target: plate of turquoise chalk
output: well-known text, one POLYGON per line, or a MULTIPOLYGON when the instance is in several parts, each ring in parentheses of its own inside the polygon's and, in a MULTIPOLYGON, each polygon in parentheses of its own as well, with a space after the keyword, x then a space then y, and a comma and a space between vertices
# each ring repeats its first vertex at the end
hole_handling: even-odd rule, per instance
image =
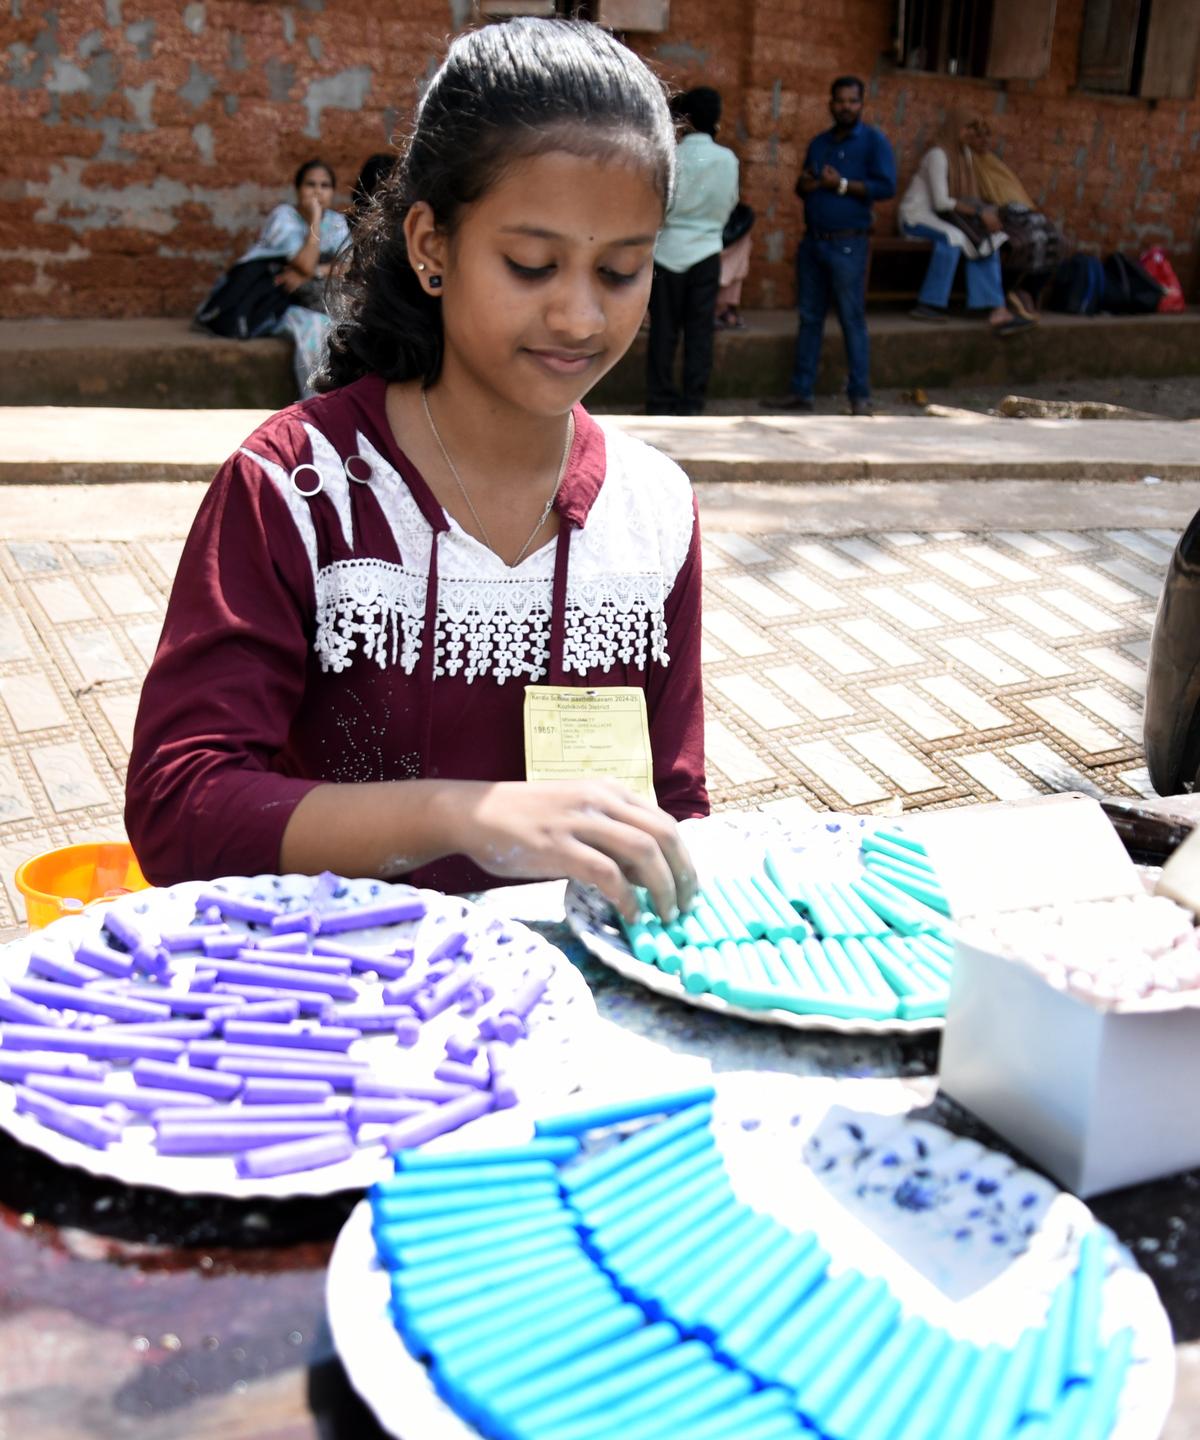
POLYGON ((1175 1362, 1169 1323, 1150 1281, 1084 1204, 1002 1154, 889 1106, 865 1107, 857 1082, 812 1081, 762 1072, 722 1075, 718 1084, 647 1096, 575 1096, 571 1112, 539 1118, 525 1142, 485 1149, 433 1148, 404 1154, 354 1211, 335 1244, 326 1285, 332 1338, 351 1380, 388 1434, 410 1440, 663 1440, 814 1440, 1154 1440, 1172 1403, 1175 1362))
POLYGON ((953 958, 950 907, 924 846, 898 823, 848 815, 822 815, 797 828, 758 814, 729 814, 684 822, 681 828, 700 876, 700 891, 693 909, 664 925, 646 899, 636 924, 625 923, 598 892, 573 884, 566 891, 567 924, 593 956, 628 978, 684 1002, 753 1021, 845 1033, 916 1033, 943 1027, 953 958))

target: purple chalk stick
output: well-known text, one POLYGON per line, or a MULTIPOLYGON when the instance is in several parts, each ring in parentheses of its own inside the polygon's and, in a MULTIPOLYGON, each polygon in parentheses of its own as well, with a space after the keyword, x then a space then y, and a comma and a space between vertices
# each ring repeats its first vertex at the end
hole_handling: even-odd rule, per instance
POLYGON ((283 954, 254 947, 246 947, 238 952, 237 959, 246 962, 278 966, 283 965, 290 969, 301 969, 345 977, 351 973, 352 965, 348 958, 320 956, 296 953, 283 954))
POLYGON ((418 896, 412 895, 374 905, 334 912, 327 912, 321 916, 317 934, 325 936, 405 922, 423 917, 426 912, 426 903, 418 896))
POLYGON ((204 939, 233 933, 222 923, 211 925, 195 925, 178 930, 161 933, 158 944, 172 953, 194 951, 201 951, 204 939))
POLYGON ((536 970, 528 975, 517 990, 503 1007, 505 1012, 514 1014, 524 1020, 540 1001, 548 986, 552 972, 549 968, 536 970))
POLYGON ((424 1021, 432 1018, 450 1007, 473 983, 474 977, 470 969, 464 966, 437 982, 431 991, 414 995, 412 999, 413 1006, 424 1021))
POLYGON ((468 936, 466 932, 461 930, 449 930, 439 938, 424 957, 426 965, 431 967, 443 961, 454 959, 462 953, 467 944, 468 936))
POLYGON ((333 1096, 334 1088, 332 1084, 323 1080, 285 1079, 266 1077, 247 1077, 244 1082, 241 1099, 246 1106, 257 1106, 268 1104, 295 1103, 320 1100, 333 1096))
POLYGON ((82 1078, 99 1079, 109 1070, 107 1066, 67 1055, 26 1052, 10 1054, 0 1051, 0 1081, 21 1081, 29 1074, 46 1074, 71 1075, 82 1078))
POLYGON ((233 958, 247 944, 248 938, 246 934, 224 929, 222 931, 206 936, 201 943, 204 955, 210 958, 233 958))
POLYGON ((17 996, 0 994, 0 1020, 33 1025, 46 1025, 55 1026, 61 1024, 61 1017, 53 1010, 17 996))
POLYGON ((339 1025, 352 1027, 361 1033, 391 1031, 398 1020, 411 1016, 413 1012, 408 1006, 386 1005, 377 1008, 359 1007, 349 1007, 337 1010, 335 1017, 339 1025))
POLYGON ((267 935, 255 935, 254 944, 257 949, 271 953, 309 953, 309 937, 301 932, 296 931, 267 935))
POLYGON ((357 1127, 367 1124, 389 1124, 418 1115, 428 1113, 430 1109, 429 1103, 411 1099, 363 1097, 355 1100, 350 1106, 348 1117, 352 1126, 357 1127))
POLYGON ((420 1037, 420 1021, 414 1013, 398 1018, 394 1024, 394 1031, 397 1042, 402 1048, 411 1048, 416 1045, 420 1037))
POLYGON ((140 926, 110 908, 105 913, 102 928, 129 951, 132 952, 152 938, 151 932, 143 932, 140 926))
POLYGON ((216 907, 225 918, 256 924, 270 925, 282 913, 278 905, 263 900, 236 897, 220 890, 213 889, 202 893, 196 900, 197 911, 203 911, 210 907, 216 907))
POLYGON ((128 1034, 165 1036, 185 1041, 201 1039, 214 1033, 215 1027, 212 1021, 207 1019, 195 1020, 167 1020, 151 1022, 136 1022, 122 1026, 122 1033, 128 1034))
POLYGON ((216 1103, 214 1098, 198 1093, 192 1093, 185 1101, 179 1093, 164 1089, 138 1087, 119 1089, 101 1082, 73 1077, 34 1074, 28 1077, 26 1083, 29 1088, 64 1101, 84 1106, 103 1106, 116 1103, 136 1112, 151 1112, 167 1104, 179 1105, 186 1104, 203 1112, 211 1111, 216 1103))
POLYGON ((36 951, 30 954, 27 965, 27 974, 76 988, 82 987, 97 978, 95 972, 70 960, 64 959, 48 953, 36 951))
POLYGON ((216 970, 222 984, 229 982, 245 985, 275 988, 289 992, 310 991, 338 1000, 355 1000, 360 992, 352 981, 333 975, 270 964, 220 958, 211 960, 212 968, 216 970))
POLYGON ((427 984, 427 978, 424 974, 416 975, 409 974, 404 978, 389 982, 382 987, 382 994, 386 1004, 408 1004, 427 984))
POLYGON ((195 990, 175 990, 169 987, 135 986, 121 992, 132 998, 142 999, 167 1006, 172 1013, 193 1016, 205 1016, 221 1008, 241 1008, 241 1002, 234 997, 195 990))
POLYGON ((491 1091, 496 1109, 505 1109, 514 1107, 518 1098, 508 1071, 508 1055, 506 1047, 493 1043, 485 1047, 489 1069, 491 1091))
POLYGON ((31 1113, 42 1125, 97 1149, 103 1149, 120 1138, 121 1127, 106 1117, 88 1115, 67 1104, 19 1085, 16 1089, 16 1108, 19 1113, 31 1113))
POLYGON ((445 1052, 448 1059, 469 1065, 479 1053, 479 1046, 475 1035, 470 1032, 460 1032, 449 1037, 445 1043, 445 1052))
POLYGON ((242 1178, 264 1178, 322 1167, 349 1159, 355 1152, 355 1144, 348 1132, 341 1135, 333 1133, 306 1140, 268 1146, 240 1154, 235 1162, 238 1175, 242 1178))
POLYGON ((350 1089, 356 1072, 348 1066, 290 1059, 286 1054, 275 1052, 271 1058, 240 1055, 223 1055, 216 1063, 217 1070, 254 1078, 310 1080, 326 1080, 336 1088, 350 1089))
POLYGON ((3 1044, 6 1049, 29 1049, 67 1052, 95 1058, 137 1058, 172 1059, 183 1053, 184 1042, 165 1037, 125 1035, 121 1026, 110 1026, 98 1032, 14 1024, 2 1027, 3 1044))
POLYGON ((210 1125, 179 1121, 161 1122, 156 1128, 155 1146, 159 1154, 179 1155, 231 1153, 269 1144, 321 1135, 348 1133, 345 1121, 336 1117, 328 1120, 254 1122, 231 1126, 217 1119, 210 1125))
POLYGON ((75 959, 78 964, 117 978, 129 977, 133 969, 133 959, 128 955, 116 950, 97 941, 84 941, 75 949, 75 959))
POLYGON ((313 1050, 346 1052, 360 1036, 358 1029, 342 1026, 313 1027, 287 1024, 256 1023, 248 1020, 238 1019, 225 1021, 222 1032, 225 1040, 235 1044, 264 1045, 307 1048, 313 1050))
POLYGON ((526 1035, 525 1022, 518 1016, 507 1010, 497 1011, 493 1006, 486 1015, 479 1019, 479 1035, 486 1040, 499 1040, 510 1045, 526 1035))
POLYGON ((264 1002, 278 1000, 291 1000, 296 1002, 300 1015, 322 1017, 334 1009, 329 996, 321 992, 282 989, 274 985, 261 984, 253 985, 221 980, 214 987, 214 992, 219 996, 237 996, 248 1002, 264 1002))
POLYGON ((171 953, 163 947, 155 944, 144 943, 135 949, 132 956, 134 967, 155 978, 167 979, 172 973, 172 962, 171 953))
MULTIPOLYGON (((220 1121, 231 1126, 272 1121, 345 1120, 351 1102, 347 1098, 340 1097, 304 1103, 231 1106, 222 1107, 219 1113, 220 1121)), ((210 1122, 216 1118, 213 1111, 177 1108, 169 1103, 155 1111, 152 1118, 156 1124, 160 1122, 199 1123, 206 1119, 210 1122)))
POLYGON ((215 1039, 196 1041, 189 1045, 187 1053, 190 1064, 211 1069, 221 1057, 236 1056, 251 1059, 285 1059, 292 1063, 305 1062, 329 1063, 351 1071, 360 1071, 367 1069, 365 1061, 355 1060, 340 1052, 322 1050, 314 1047, 290 1046, 285 1049, 272 1043, 260 1044, 215 1039))
POLYGON ((278 915, 271 920, 270 927, 273 936, 288 936, 297 935, 309 938, 316 933, 318 920, 311 910, 300 910, 278 915))
POLYGON ((449 1083, 465 1085, 478 1089, 490 1089, 490 1075, 486 1070, 481 1072, 474 1069, 468 1064, 451 1060, 447 1060, 440 1063, 433 1072, 435 1079, 449 1083))
POLYGON ((411 951, 401 955, 385 953, 380 954, 368 949, 358 948, 333 940, 317 939, 313 945, 313 954, 324 957, 336 957, 348 960, 353 971, 360 973, 372 972, 384 979, 397 979, 408 973, 412 963, 411 951))
POLYGON ((232 1008, 229 1016, 221 1015, 222 1027, 227 1019, 233 1019, 275 1024, 286 1024, 296 1020, 300 1013, 300 1006, 293 1000, 277 1000, 248 1003, 232 1008))
POLYGON ((225 1100, 233 1099, 243 1087, 239 1077, 205 1069, 197 1069, 180 1065, 172 1065, 152 1060, 136 1060, 131 1068, 134 1080, 140 1086, 199 1094, 225 1100))
POLYGON ((168 1005, 109 993, 103 993, 93 989, 60 984, 50 981, 23 978, 10 983, 14 993, 32 1001, 81 1013, 98 1014, 120 1021, 154 1020, 169 1019, 171 1013, 168 1005))
POLYGON ((395 1081, 382 1081, 367 1074, 356 1078, 353 1086, 355 1094, 359 1096, 412 1099, 440 1103, 459 1099, 468 1094, 473 1087, 433 1080, 395 1081))
POLYGON ((483 1115, 493 1108, 493 1098, 489 1092, 473 1091, 468 1094, 440 1105, 427 1114, 401 1121, 387 1132, 383 1142, 388 1152, 418 1146, 442 1134, 447 1133, 483 1115))

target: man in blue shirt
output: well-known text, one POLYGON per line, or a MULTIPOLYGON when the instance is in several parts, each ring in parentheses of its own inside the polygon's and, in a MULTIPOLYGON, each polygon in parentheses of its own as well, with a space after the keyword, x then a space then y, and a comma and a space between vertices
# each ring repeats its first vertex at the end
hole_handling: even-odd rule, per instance
POLYGON ((832 299, 845 341, 849 373, 847 390, 852 414, 870 416, 869 344, 865 313, 865 294, 873 202, 892 198, 896 189, 896 167, 892 147, 881 132, 861 121, 865 85, 855 76, 841 76, 833 82, 829 107, 835 126, 812 139, 795 189, 805 208, 805 235, 797 251, 796 266, 799 318, 790 396, 779 402, 766 402, 768 407, 811 413, 826 316, 832 299))

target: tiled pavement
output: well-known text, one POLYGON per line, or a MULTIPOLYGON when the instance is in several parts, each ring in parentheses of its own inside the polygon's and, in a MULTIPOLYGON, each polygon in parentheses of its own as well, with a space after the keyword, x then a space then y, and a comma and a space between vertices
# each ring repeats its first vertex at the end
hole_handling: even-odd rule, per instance
MULTIPOLYGON (((844 537, 723 532, 710 521, 706 531, 705 652, 710 783, 716 805, 735 806, 796 799, 818 808, 900 809, 1015 798, 1063 787, 1135 795, 1148 791, 1139 738, 1144 666, 1156 595, 1176 534, 1170 530, 998 531, 988 534, 901 531, 844 537)), ((121 834, 121 788, 140 681, 154 648, 181 541, 7 542, 0 549, 0 935, 22 918, 11 875, 22 858, 59 844, 121 834)))

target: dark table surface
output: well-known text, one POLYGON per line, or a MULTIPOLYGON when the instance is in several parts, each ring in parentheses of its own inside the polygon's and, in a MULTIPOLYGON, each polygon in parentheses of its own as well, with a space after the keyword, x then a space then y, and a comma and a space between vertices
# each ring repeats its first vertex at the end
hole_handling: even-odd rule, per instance
MULTIPOLYGON (((182 1197, 88 1177, 0 1136, 0 1440, 62 1440, 90 1437, 148 1440, 350 1440, 374 1440, 383 1433, 350 1388, 332 1348, 324 1313, 324 1273, 334 1239, 359 1195, 271 1202, 182 1197)), ((658 997, 589 959, 560 923, 541 922, 536 926, 563 948, 590 983, 602 1019, 662 1050, 702 1058, 719 1070, 756 1068, 810 1076, 871 1077, 930 1095, 937 1064, 937 1036, 841 1036, 755 1025, 658 997)), ((1176 1402, 1164 1436, 1171 1440, 1200 1435, 1200 1171, 1101 1197, 1091 1207, 1130 1248, 1156 1286, 1175 1332, 1180 1370, 1176 1402)), ((945 1097, 936 1096, 925 1116, 1001 1149, 1012 1149, 945 1097)))

